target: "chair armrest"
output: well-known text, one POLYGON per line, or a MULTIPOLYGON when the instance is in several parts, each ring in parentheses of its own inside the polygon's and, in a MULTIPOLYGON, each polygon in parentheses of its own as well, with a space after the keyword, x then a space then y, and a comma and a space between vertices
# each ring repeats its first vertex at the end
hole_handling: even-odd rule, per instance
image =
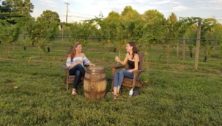
POLYGON ((111 67, 114 69, 126 68, 125 67, 125 65, 118 64, 117 66, 116 64, 111 67))
POLYGON ((133 72, 134 74, 138 74, 142 72, 144 72, 144 70, 134 70, 133 72))
POLYGON ((141 71, 142 70, 135 70, 133 71, 134 77, 135 81, 136 80, 141 71))
POLYGON ((68 69, 68 68, 64 63, 62 66, 63 69, 68 69))
POLYGON ((140 78, 140 74, 145 70, 134 70, 133 72, 134 76, 133 74, 134 78, 133 79, 133 83, 132 87, 134 88, 136 84, 136 81, 140 78))
POLYGON ((84 67, 87 68, 91 65, 88 64, 84 64, 84 67))
POLYGON ((69 73, 69 69, 66 65, 62 65, 62 67, 64 70, 66 76, 68 77, 69 73))
POLYGON ((114 64, 116 65, 112 65, 112 74, 113 76, 116 71, 117 70, 123 68, 125 68, 125 65, 117 64, 119 65, 114 64))

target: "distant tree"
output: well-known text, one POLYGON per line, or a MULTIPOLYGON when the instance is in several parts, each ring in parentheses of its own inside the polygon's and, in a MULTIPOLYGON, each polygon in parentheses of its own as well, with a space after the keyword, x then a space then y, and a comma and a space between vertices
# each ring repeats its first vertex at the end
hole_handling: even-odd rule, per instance
POLYGON ((185 18, 184 21, 187 22, 189 23, 187 24, 196 24, 197 26, 196 46, 194 47, 196 47, 195 50, 195 62, 194 67, 197 71, 198 67, 200 52, 200 47, 201 43, 203 43, 204 38, 203 38, 207 32, 207 31, 211 30, 215 23, 215 20, 209 19, 204 19, 197 17, 192 17, 190 18, 185 18))
POLYGON ((167 63, 169 58, 170 52, 170 45, 175 44, 176 42, 176 40, 175 40, 177 37, 178 28, 177 25, 177 18, 175 14, 173 12, 168 18, 166 21, 165 27, 166 27, 164 44, 166 44, 166 53, 167 63))
POLYGON ((193 17, 190 17, 186 18, 181 18, 178 23, 179 27, 179 39, 182 40, 183 45, 182 52, 182 59, 185 60, 186 54, 186 46, 187 44, 185 43, 189 43, 189 44, 188 48, 189 47, 191 59, 192 57, 192 50, 194 45, 195 45, 197 38, 197 32, 198 28, 197 27, 197 23, 200 18, 193 17))
POLYGON ((140 38, 138 35, 141 35, 137 32, 140 32, 142 28, 143 27, 139 27, 139 26, 142 21, 141 15, 135 10, 130 6, 126 6, 122 12, 121 13, 121 32, 124 34, 122 35, 123 39, 125 39, 132 40, 140 38))
POLYGON ((193 58, 193 48, 195 47, 197 32, 197 25, 193 24, 191 25, 188 27, 187 27, 186 31, 183 36, 183 60, 185 60, 185 53, 186 43, 187 43, 189 50, 190 59, 191 58, 193 58))
POLYGON ((216 44, 218 44, 220 46, 221 50, 221 55, 222 53, 222 24, 218 23, 214 26, 213 30, 214 29, 212 34, 214 35, 214 39, 216 40, 216 44))
POLYGON ((211 18, 210 18, 203 20, 202 24, 202 28, 201 33, 202 31, 201 40, 202 40, 201 44, 204 48, 204 60, 202 61, 206 62, 207 62, 207 61, 210 51, 213 47, 215 45, 213 39, 215 38, 213 34, 212 34, 214 30, 214 27, 216 24, 217 23, 215 19, 211 18))
POLYGON ((93 25, 91 21, 84 21, 86 22, 78 23, 74 23, 70 25, 71 35, 73 39, 78 40, 85 40, 90 39, 94 37, 96 37, 95 33, 97 30, 95 25, 93 25))
POLYGON ((32 13, 33 6, 30 1, 31 0, 4 0, 0 6, 0 37, 1 41, 8 43, 15 42, 18 38, 20 32, 22 28, 26 22, 26 19, 31 17, 30 14, 31 11, 32 13))
POLYGON ((36 22, 39 27, 38 28, 39 32, 40 32, 38 37, 42 37, 48 40, 54 39, 56 35, 57 31, 58 33, 60 21, 59 16, 57 12, 49 11, 51 10, 45 10, 47 11, 43 11, 43 13, 39 16, 41 17, 38 17, 36 22))
POLYGON ((103 23, 101 27, 103 29, 101 29, 104 34, 104 35, 106 38, 107 39, 112 41, 115 40, 120 39, 122 38, 122 34, 120 26, 120 15, 116 12, 110 12, 108 16, 103 20, 103 23))
POLYGON ((59 16, 57 13, 49 10, 45 10, 47 11, 43 11, 43 13, 38 17, 36 22, 34 23, 32 31, 30 33, 31 38, 33 42, 33 44, 35 43, 41 48, 45 51, 45 47, 48 43, 51 40, 55 39, 56 36, 59 30, 60 21, 59 16))
POLYGON ((165 27, 166 19, 165 19, 163 14, 156 10, 149 10, 145 12, 142 16, 143 22, 144 20, 143 32, 142 41, 149 43, 163 43, 165 38, 164 39, 166 30, 165 27))

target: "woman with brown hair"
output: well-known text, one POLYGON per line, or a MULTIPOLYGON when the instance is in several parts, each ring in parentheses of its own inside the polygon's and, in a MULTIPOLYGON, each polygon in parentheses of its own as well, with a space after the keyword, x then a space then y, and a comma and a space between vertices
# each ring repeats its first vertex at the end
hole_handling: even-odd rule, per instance
POLYGON ((81 78, 84 77, 85 73, 85 69, 84 66, 93 65, 88 59, 82 51, 82 46, 78 41, 73 47, 71 51, 68 55, 66 62, 66 67, 69 68, 69 74, 71 75, 75 75, 75 78, 73 84, 72 93, 70 93, 74 96, 77 95, 77 88, 80 82, 81 82, 81 78))
MULTIPOLYGON (((120 88, 123 81, 124 77, 130 78, 132 79, 134 75, 133 72, 134 71, 138 70, 139 64, 139 59, 140 61, 137 48, 135 42, 128 42, 126 45, 126 49, 127 53, 125 57, 124 61, 121 61, 119 57, 117 56, 115 57, 115 61, 123 65, 128 65, 128 69, 121 70, 116 72, 114 75, 114 85, 113 92, 114 98, 115 100, 117 96, 118 96, 120 92, 120 88)), ((130 92, 131 95, 133 90, 133 89, 131 89, 130 92)))

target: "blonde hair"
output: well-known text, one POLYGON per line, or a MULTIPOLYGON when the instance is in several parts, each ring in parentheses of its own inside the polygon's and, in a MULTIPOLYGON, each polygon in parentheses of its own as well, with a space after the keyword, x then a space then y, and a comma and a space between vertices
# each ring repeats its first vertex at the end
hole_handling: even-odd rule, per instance
POLYGON ((75 56, 76 54, 76 50, 77 46, 81 45, 81 43, 80 42, 76 42, 73 47, 72 47, 70 52, 69 55, 71 57, 71 61, 75 56))

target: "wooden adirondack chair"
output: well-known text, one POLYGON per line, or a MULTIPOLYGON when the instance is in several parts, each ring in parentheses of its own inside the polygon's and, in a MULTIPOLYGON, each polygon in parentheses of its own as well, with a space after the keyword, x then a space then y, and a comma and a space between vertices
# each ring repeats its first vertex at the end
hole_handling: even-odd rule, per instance
MULTIPOLYGON (((141 79, 141 73, 144 71, 143 66, 144 57, 144 53, 139 53, 139 61, 140 59, 139 63, 140 61, 139 65, 139 69, 138 70, 133 72, 134 74, 134 75, 133 79, 127 78, 126 77, 124 78, 122 86, 126 87, 127 88, 138 87, 142 87, 143 85, 141 79)), ((120 69, 127 68, 127 66, 123 65, 114 65, 112 68, 112 72, 113 78, 115 73, 115 72, 120 69)))
POLYGON ((75 75, 69 75, 69 69, 66 67, 64 67, 65 75, 65 83, 66 89, 67 91, 69 89, 69 85, 72 84, 75 78, 75 75))
MULTIPOLYGON (((65 81, 64 81, 66 86, 66 90, 68 90, 70 85, 72 84, 75 78, 75 75, 69 75, 69 70, 64 64, 65 76, 65 81)), ((89 66, 87 65, 83 66, 87 68, 89 66)), ((82 80, 84 79, 83 77, 82 80)))

